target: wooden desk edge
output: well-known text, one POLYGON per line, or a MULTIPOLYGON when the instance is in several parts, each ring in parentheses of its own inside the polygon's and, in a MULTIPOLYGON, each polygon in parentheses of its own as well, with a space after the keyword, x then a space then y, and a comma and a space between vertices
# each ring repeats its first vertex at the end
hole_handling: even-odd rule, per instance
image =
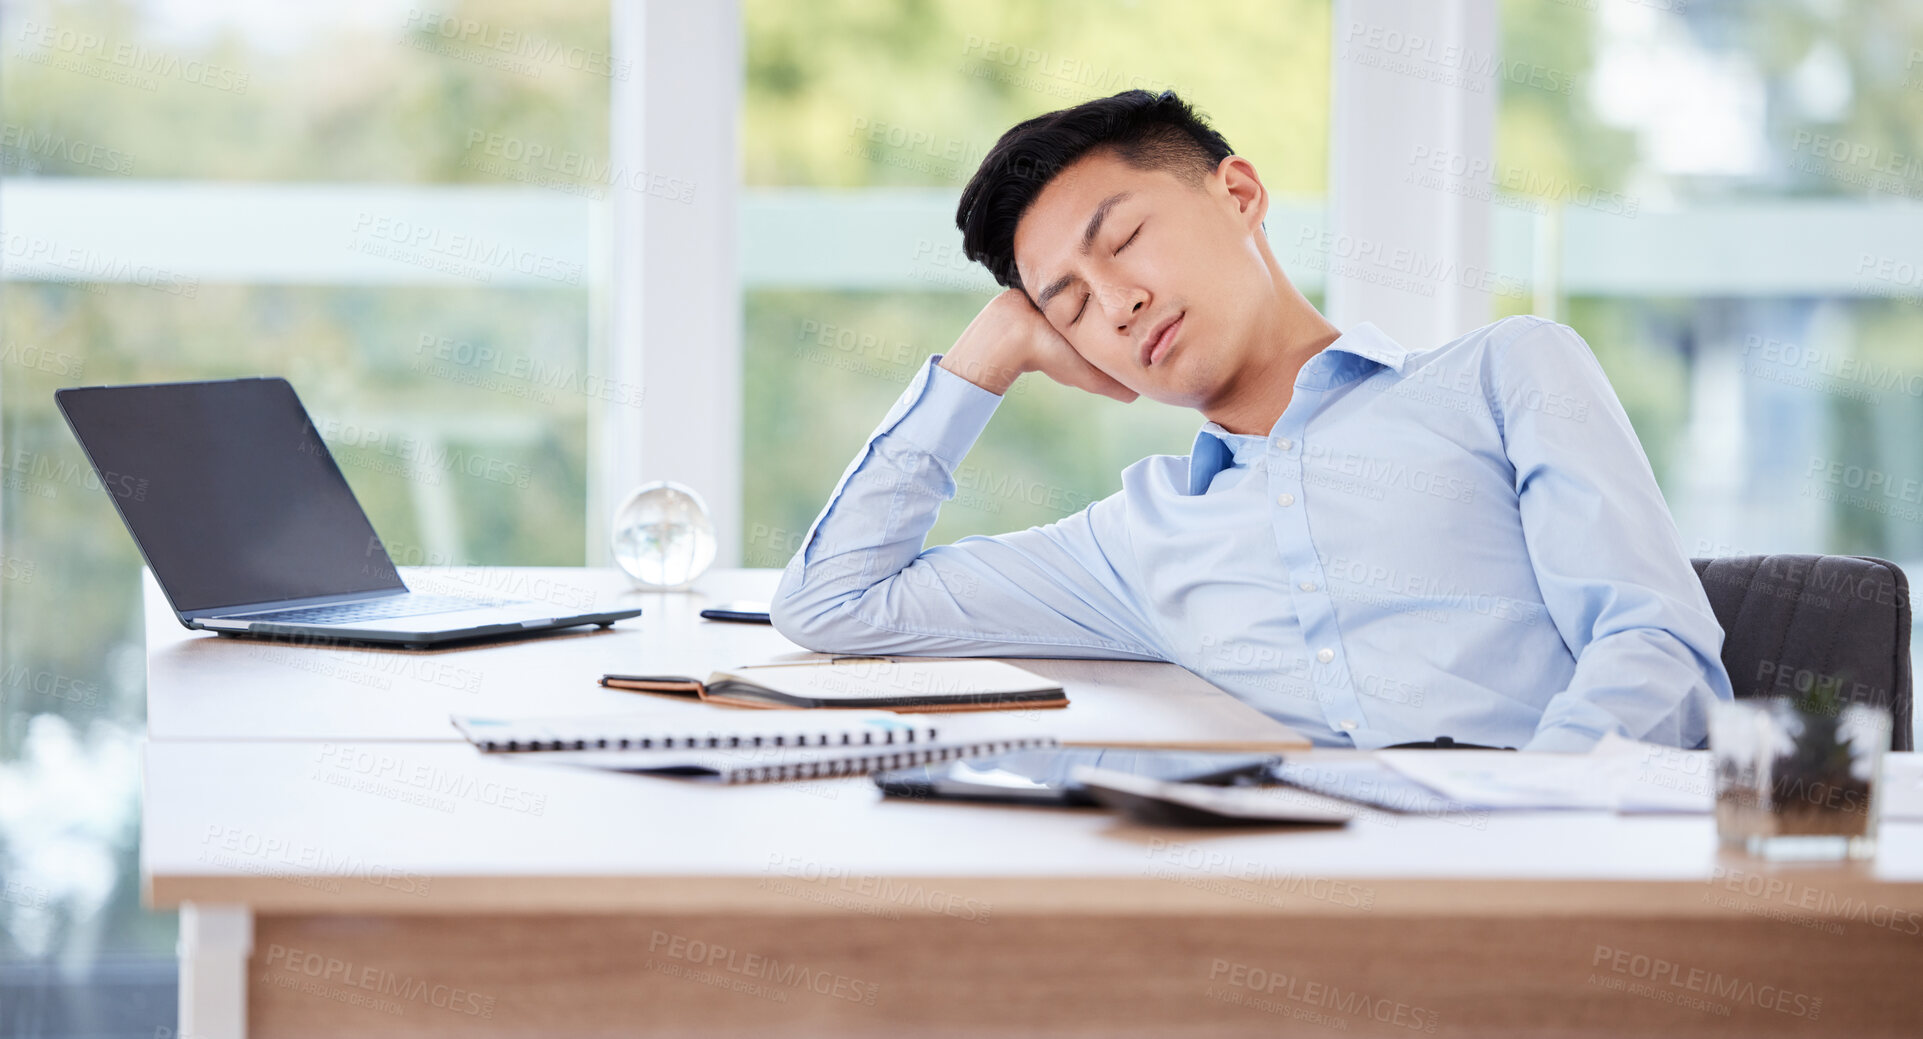
POLYGON ((1610 916, 1688 919, 1852 920, 1871 914, 1916 919, 1923 930, 1923 882, 1881 882, 1858 875, 1787 875, 1786 886, 1763 886, 1737 871, 1699 880, 1431 879, 1284 875, 1254 881, 1179 867, 1157 868, 1138 877, 853 876, 819 879, 772 872, 764 876, 706 877, 539 876, 501 877, 392 875, 372 876, 173 875, 143 878, 144 901, 152 909, 174 908, 185 902, 245 904, 260 913, 363 914, 495 913, 500 914, 733 914, 757 916, 884 915, 890 911, 921 912, 925 904, 975 903, 999 915, 1088 916, 1461 917, 1610 916))

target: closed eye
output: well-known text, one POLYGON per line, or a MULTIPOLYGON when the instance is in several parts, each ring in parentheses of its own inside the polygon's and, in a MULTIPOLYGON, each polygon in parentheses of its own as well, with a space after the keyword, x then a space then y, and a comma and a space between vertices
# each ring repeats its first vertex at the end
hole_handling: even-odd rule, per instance
MULTIPOLYGON (((1137 229, 1133 232, 1127 240, 1119 246, 1112 255, 1117 255, 1131 244, 1139 235, 1143 225, 1138 225, 1137 229)), ((1090 296, 1085 293, 1082 303, 1075 316, 1071 321, 1069 327, 1073 327, 1079 320, 1086 308, 1090 296)))

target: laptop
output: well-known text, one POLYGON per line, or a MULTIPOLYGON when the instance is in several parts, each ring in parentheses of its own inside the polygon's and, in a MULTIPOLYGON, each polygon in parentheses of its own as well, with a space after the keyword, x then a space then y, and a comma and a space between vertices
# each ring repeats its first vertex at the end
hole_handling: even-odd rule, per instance
POLYGON ((420 649, 462 640, 496 638, 585 625, 608 626, 641 613, 638 607, 582 612, 578 604, 410 592, 294 391, 284 378, 255 377, 230 380, 71 388, 56 391, 56 402, 183 626, 229 635, 368 643, 420 649))

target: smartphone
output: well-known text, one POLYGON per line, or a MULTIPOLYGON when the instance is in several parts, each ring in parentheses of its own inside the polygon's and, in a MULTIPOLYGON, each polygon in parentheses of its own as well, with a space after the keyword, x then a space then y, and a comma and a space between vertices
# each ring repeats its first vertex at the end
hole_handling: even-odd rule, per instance
POLYGON ((1063 748, 1012 752, 1007 754, 876 773, 872 778, 886 796, 918 800, 953 800, 1075 807, 1096 805, 1096 799, 1071 776, 1076 765, 1094 766, 1162 780, 1226 784, 1247 773, 1279 761, 1279 755, 1233 752, 1133 750, 1109 748, 1063 748))
POLYGON ((745 623, 771 624, 768 602, 732 601, 717 604, 701 610, 699 615, 705 619, 745 623))

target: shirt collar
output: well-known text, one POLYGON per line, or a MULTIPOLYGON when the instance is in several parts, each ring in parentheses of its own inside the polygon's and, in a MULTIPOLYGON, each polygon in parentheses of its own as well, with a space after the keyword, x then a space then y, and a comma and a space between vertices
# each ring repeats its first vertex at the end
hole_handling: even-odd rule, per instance
MULTIPOLYGON (((1385 367, 1400 373, 1412 352, 1370 322, 1361 322, 1345 332, 1304 364, 1296 380, 1296 388, 1318 390, 1330 389, 1385 367)), ((1214 476, 1233 462, 1238 440, 1247 449, 1247 441, 1232 434, 1215 422, 1209 421, 1199 430, 1191 452, 1189 470, 1189 495, 1198 495, 1206 491, 1214 476)))

